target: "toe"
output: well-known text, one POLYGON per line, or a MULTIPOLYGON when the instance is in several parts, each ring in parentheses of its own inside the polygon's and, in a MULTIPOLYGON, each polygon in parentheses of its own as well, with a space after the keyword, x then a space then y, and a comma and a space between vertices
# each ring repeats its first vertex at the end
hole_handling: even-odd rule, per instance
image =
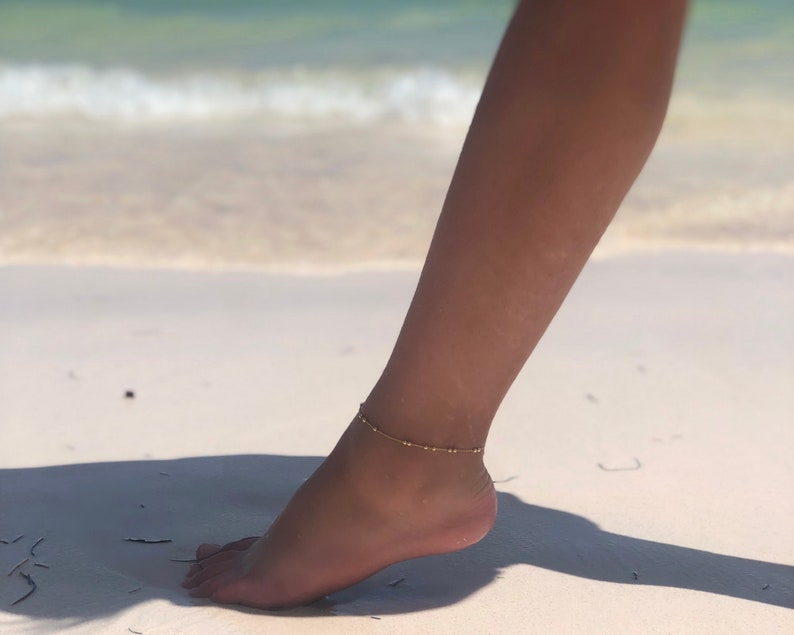
POLYGON ((213 555, 222 549, 221 545, 212 543, 206 543, 200 545, 196 550, 196 559, 202 559, 207 558, 213 555))
POLYGON ((239 579, 216 585, 215 589, 209 596, 212 601, 222 604, 244 604, 242 589, 244 585, 239 579))
POLYGON ((235 541, 226 544, 220 549, 223 551, 231 550, 235 551, 239 551, 246 550, 259 539, 258 535, 253 537, 248 537, 235 541))
POLYGON ((186 588, 194 588, 210 578, 225 572, 233 567, 239 554, 234 552, 220 552, 209 559, 192 567, 182 584, 186 588))
POLYGON ((258 537, 247 537, 242 539, 228 543, 222 546, 214 543, 205 543, 200 545, 196 550, 196 558, 202 560, 223 551, 239 551, 248 549, 252 544, 258 540, 258 537))
POLYGON ((205 580, 200 584, 190 589, 189 594, 192 597, 207 598, 213 597, 216 592, 223 587, 228 581, 228 574, 220 574, 205 580))

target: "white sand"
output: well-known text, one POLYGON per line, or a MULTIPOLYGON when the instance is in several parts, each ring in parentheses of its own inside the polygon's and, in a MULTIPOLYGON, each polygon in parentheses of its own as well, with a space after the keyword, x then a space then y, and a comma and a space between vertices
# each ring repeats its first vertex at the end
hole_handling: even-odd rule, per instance
POLYGON ((189 557, 195 543, 221 541, 260 532, 332 445, 384 364, 414 285, 414 273, 378 273, 316 278, 233 273, 177 273, 56 268, 0 268, 0 538, 19 542, 0 546, 0 633, 257 633, 794 633, 794 425, 794 259, 780 256, 677 253, 592 262, 497 416, 486 458, 501 493, 498 525, 486 540, 465 552, 398 565, 314 607, 278 613, 225 609, 192 600, 177 586, 187 566, 167 559, 189 557), (34 560, 50 567, 22 566, 39 585, 35 594, 12 608, 8 605, 28 590, 24 578, 7 573, 41 536, 34 560), (122 542, 123 537, 170 538, 172 543, 149 545, 122 542))

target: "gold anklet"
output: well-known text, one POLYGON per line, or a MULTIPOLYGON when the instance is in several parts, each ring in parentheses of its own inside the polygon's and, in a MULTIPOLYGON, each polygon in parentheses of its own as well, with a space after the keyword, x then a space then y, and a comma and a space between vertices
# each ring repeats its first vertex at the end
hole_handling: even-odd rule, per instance
POLYGON ((466 448, 461 448, 441 447, 418 443, 394 437, 381 430, 369 420, 363 412, 363 403, 356 416, 357 419, 367 426, 373 431, 390 440, 401 444, 408 447, 416 447, 421 449, 435 452, 458 453, 465 453, 482 454, 484 451, 484 447, 466 448))

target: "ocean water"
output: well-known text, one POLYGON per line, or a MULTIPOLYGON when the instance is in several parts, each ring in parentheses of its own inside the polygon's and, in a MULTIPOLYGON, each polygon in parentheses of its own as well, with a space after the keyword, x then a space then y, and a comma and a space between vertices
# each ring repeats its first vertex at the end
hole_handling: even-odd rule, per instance
MULTIPOLYGON (((296 0, 292 1, 238 0, 0 0, 0 263, 58 263, 139 266, 309 268, 416 265, 422 258, 491 59, 515 3, 503 0, 296 0)), ((788 0, 702 0, 693 4, 668 122, 655 153, 601 245, 600 255, 669 247, 794 250, 794 5, 788 0)))

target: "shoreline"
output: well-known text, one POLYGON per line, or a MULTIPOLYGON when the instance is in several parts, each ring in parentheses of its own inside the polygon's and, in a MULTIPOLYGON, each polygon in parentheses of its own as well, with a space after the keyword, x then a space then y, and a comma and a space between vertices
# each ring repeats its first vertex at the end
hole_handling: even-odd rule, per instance
MULTIPOLYGON (((412 269, 424 259, 453 172, 465 131, 427 131, 414 124, 374 126, 274 137, 251 122, 249 130, 220 127, 121 132, 108 130, 16 132, 5 129, 0 136, 5 151, 0 180, 0 265, 41 263, 190 269, 299 270, 311 274, 321 270, 412 269)), ((792 150, 784 144, 771 148, 765 139, 702 141, 667 129, 596 250, 594 258, 661 250, 769 251, 794 253, 794 184, 791 180, 792 150)))
MULTIPOLYGON (((344 263, 284 263, 271 265, 211 263, 192 263, 188 264, 172 263, 115 262, 101 259, 81 262, 67 261, 47 261, 42 259, 0 261, 0 270, 27 269, 106 270, 110 271, 213 274, 255 274, 304 278, 322 278, 371 273, 420 273, 424 260, 385 260, 344 263)), ((597 247, 590 257, 588 263, 605 262, 636 258, 673 258, 689 255, 743 257, 794 257, 794 246, 787 243, 773 244, 700 244, 657 241, 651 245, 612 245, 601 248, 597 247)))

